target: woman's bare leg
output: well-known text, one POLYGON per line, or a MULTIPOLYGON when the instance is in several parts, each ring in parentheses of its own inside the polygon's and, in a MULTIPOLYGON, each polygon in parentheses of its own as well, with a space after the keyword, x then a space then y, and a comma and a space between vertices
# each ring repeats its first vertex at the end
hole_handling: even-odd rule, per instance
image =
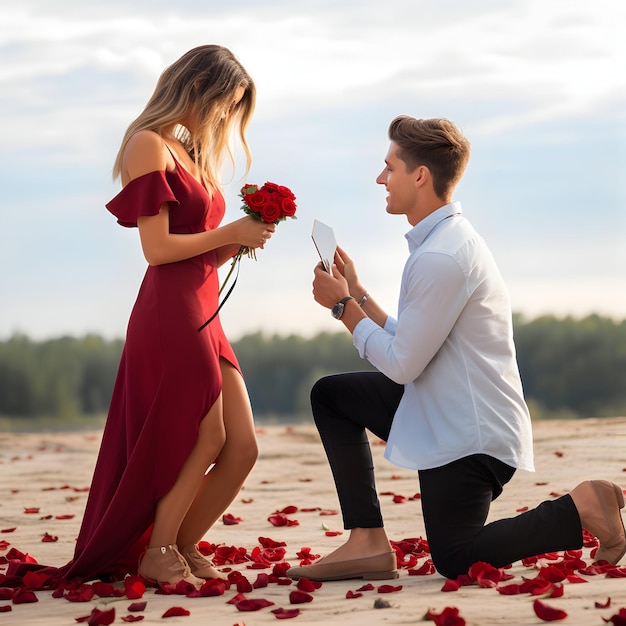
POLYGON ((258 450, 252 412, 245 384, 239 372, 227 361, 221 359, 223 421, 226 439, 219 453, 219 460, 203 479, 192 504, 183 520, 178 532, 177 543, 181 546, 197 543, 220 517, 238 494, 246 478, 255 464, 258 454, 258 450))
POLYGON ((224 444, 226 434, 224 426, 222 402, 221 394, 200 424, 198 440, 190 455, 183 465, 173 486, 168 493, 158 501, 150 543, 150 547, 164 546, 177 544, 177 539, 181 525, 200 489, 206 470, 219 454, 224 444))

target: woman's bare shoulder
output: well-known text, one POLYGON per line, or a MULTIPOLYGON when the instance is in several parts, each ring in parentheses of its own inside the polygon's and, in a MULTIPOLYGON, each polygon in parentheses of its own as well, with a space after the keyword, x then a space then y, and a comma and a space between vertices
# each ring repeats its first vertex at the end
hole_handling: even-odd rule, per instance
POLYGON ((132 180, 150 172, 156 171, 165 170, 167 165, 169 153, 163 139, 158 133, 148 130, 141 130, 131 136, 125 146, 122 161, 122 182, 125 184, 132 180))

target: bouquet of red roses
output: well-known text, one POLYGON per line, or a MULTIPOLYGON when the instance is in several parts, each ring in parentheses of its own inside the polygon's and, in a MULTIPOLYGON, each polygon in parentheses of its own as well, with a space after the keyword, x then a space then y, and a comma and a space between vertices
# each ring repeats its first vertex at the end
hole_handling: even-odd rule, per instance
MULTIPOLYGON (((296 219, 295 213, 297 206, 295 202, 296 198, 289 188, 271 182, 267 182, 260 187, 253 184, 247 184, 243 186, 239 194, 244 203, 241 208, 247 214, 262 222, 276 224, 289 218, 296 219)), ((235 269, 239 267, 239 262, 244 254, 256 260, 256 254, 255 249, 242 246, 234 257, 228 273, 219 291, 220 296, 235 269)), ((201 331, 216 316, 235 286, 237 276, 227 294, 213 315, 197 331, 201 331)))
MULTIPOLYGON (((296 219, 295 215, 296 209, 295 196, 289 188, 271 182, 267 182, 259 188, 257 185, 249 184, 244 185, 239 194, 244 202, 242 209, 245 213, 263 222, 277 224, 288 217, 296 219)), ((242 247, 235 258, 236 262, 244 253, 256 260, 256 253, 254 249, 242 247)))
POLYGON ((287 187, 281 186, 271 182, 266 182, 263 186, 259 187, 257 185, 247 184, 241 189, 240 196, 244 202, 242 208, 244 212, 266 223, 273 223, 277 224, 288 217, 295 218, 296 206, 294 194, 287 187))

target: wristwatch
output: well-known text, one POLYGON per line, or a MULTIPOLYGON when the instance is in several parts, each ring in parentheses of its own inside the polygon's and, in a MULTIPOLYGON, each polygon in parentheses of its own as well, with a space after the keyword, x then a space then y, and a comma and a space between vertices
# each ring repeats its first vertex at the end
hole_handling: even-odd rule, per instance
POLYGON ((345 303, 349 301, 355 299, 351 296, 347 296, 342 299, 333 306, 331 310, 331 313, 334 318, 339 320, 342 316, 345 308, 345 303))

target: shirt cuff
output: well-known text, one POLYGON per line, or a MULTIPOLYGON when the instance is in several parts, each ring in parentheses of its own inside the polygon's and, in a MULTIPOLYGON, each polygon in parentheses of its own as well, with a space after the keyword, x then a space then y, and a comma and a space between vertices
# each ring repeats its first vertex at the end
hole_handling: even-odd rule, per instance
POLYGON ((368 338, 379 326, 369 318, 364 318, 359 321, 353 330, 352 339, 353 337, 353 344, 362 359, 365 359, 365 346, 368 338))
POLYGON ((358 322, 353 331, 352 337, 353 339, 353 344, 362 359, 367 359, 365 351, 367 340, 374 332, 383 330, 389 334, 393 335, 397 326, 397 321, 390 316, 388 316, 383 329, 370 318, 364 318, 358 322))

